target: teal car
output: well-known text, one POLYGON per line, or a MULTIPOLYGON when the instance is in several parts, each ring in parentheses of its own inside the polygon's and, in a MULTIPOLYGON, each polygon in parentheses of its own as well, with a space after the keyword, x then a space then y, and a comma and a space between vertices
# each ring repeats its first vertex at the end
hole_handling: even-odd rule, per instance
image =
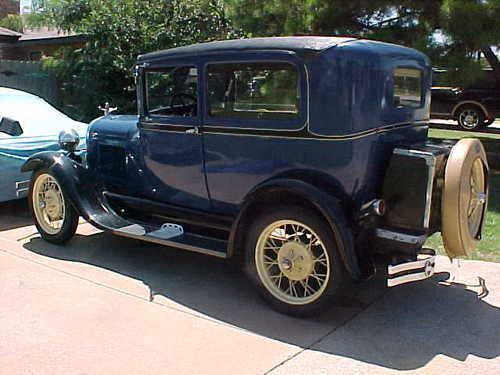
POLYGON ((43 99, 30 93, 10 88, 0 87, 0 202, 22 198, 26 196, 29 188, 30 172, 21 172, 21 167, 28 158, 35 153, 42 151, 54 151, 59 150, 58 136, 61 131, 68 128, 75 129, 81 141, 78 149, 85 149, 85 140, 88 124, 73 120, 56 109, 43 99))

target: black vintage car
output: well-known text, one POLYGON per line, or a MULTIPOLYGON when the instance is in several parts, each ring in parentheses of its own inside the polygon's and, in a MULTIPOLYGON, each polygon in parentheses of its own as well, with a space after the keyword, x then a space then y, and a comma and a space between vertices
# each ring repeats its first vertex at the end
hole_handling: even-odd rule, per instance
POLYGON ((139 115, 130 116, 109 114, 92 122, 88 132, 86 161, 73 151, 78 139, 74 132, 62 132, 60 142, 65 152, 45 152, 31 156, 22 169, 33 172, 29 200, 37 228, 46 241, 65 243, 75 234, 79 214, 96 227, 123 236, 223 258, 237 257, 244 262, 244 269, 265 300, 280 311, 298 315, 315 314, 341 292, 347 280, 365 280, 373 275, 376 256, 386 262, 389 286, 429 278, 434 270, 434 250, 422 248, 428 236, 441 231, 449 257, 468 255, 480 240, 488 194, 488 168, 483 147, 477 139, 467 139, 454 143, 430 143, 427 137, 430 104, 431 66, 426 56, 412 49, 373 41, 327 37, 284 37, 211 42, 140 55, 135 66, 139 115))
POLYGON ((496 117, 500 117, 500 85, 497 85, 495 79, 490 82, 485 82, 465 88, 453 87, 442 87, 438 86, 432 87, 431 118, 456 120, 463 129, 470 130, 488 126, 494 122, 496 117))

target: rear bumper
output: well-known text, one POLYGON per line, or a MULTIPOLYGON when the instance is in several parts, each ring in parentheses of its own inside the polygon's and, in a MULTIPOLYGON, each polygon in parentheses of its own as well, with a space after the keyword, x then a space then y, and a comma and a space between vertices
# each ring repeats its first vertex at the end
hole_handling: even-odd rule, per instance
POLYGON ((435 251, 430 249, 422 249, 422 253, 418 255, 418 259, 415 261, 407 262, 394 265, 389 265, 387 269, 387 286, 391 287, 415 281, 423 280, 429 278, 434 275, 435 261, 435 251))

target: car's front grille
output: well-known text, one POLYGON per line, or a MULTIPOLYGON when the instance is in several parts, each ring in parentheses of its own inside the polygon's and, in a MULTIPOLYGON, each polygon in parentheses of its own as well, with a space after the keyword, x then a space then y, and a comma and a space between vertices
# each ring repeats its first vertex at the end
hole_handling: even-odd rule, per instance
POLYGON ((116 177, 126 177, 126 154, 124 149, 120 147, 113 146, 107 145, 100 145, 99 150, 99 160, 98 167, 101 172, 105 175, 116 177))

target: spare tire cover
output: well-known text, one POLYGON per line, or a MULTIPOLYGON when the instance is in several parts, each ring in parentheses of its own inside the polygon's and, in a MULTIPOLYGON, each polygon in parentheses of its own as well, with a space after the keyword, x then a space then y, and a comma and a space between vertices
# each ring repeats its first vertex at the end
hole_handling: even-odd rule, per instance
POLYGON ((480 238, 485 214, 487 209, 488 191, 488 166, 485 151, 480 141, 476 139, 462 139, 454 145, 450 153, 445 170, 445 177, 441 203, 441 230, 445 249, 449 257, 467 256, 475 249, 480 238))

